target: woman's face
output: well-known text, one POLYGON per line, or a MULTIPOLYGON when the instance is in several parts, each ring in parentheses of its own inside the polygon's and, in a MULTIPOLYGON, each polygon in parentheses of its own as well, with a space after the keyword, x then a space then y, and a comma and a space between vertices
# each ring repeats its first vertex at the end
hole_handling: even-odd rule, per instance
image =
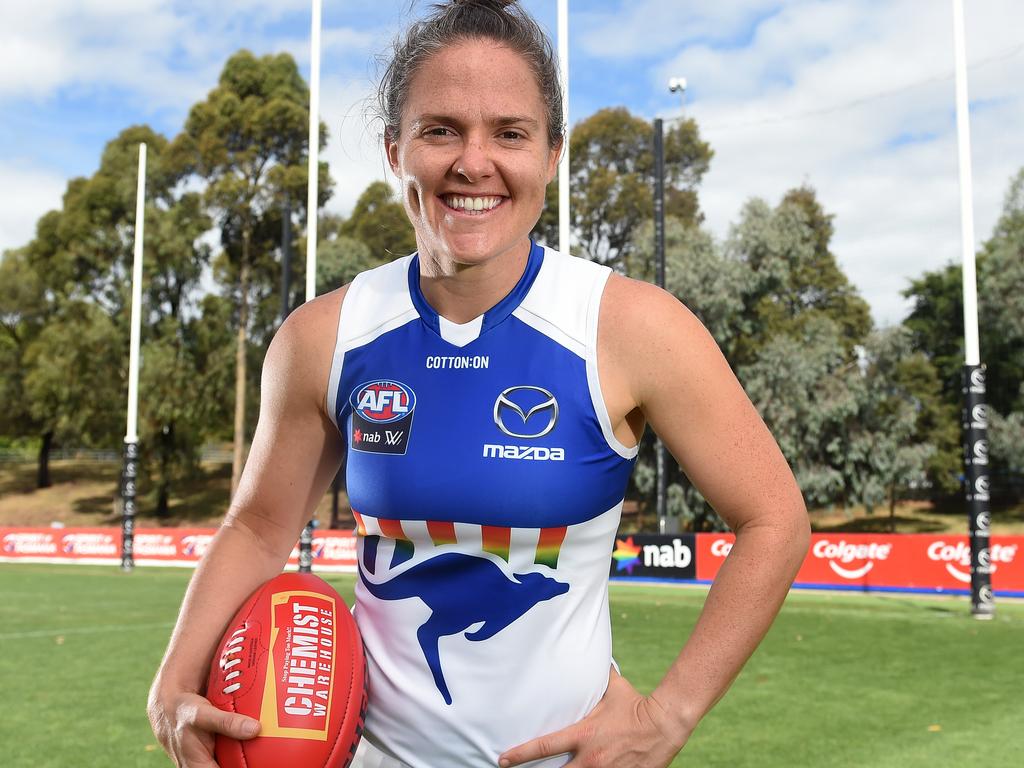
POLYGON ((543 208, 546 186, 554 176, 559 152, 548 145, 547 111, 534 75, 522 56, 491 40, 477 38, 449 46, 427 60, 412 78, 397 140, 386 142, 389 161, 401 183, 405 207, 416 231, 419 248, 439 263, 473 265, 524 246, 543 208))

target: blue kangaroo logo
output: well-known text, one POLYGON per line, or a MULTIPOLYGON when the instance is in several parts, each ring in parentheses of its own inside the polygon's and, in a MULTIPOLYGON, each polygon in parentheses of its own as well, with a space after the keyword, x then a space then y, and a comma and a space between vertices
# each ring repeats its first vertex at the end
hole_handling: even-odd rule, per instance
POLYGON ((439 655, 439 638, 463 632, 476 623, 484 622, 480 628, 464 635, 467 640, 478 642, 489 639, 524 615, 536 604, 566 593, 570 586, 536 572, 515 575, 515 580, 510 579, 492 560, 456 552, 448 552, 419 563, 386 582, 374 583, 367 579, 360 566, 361 579, 368 591, 381 600, 397 600, 418 597, 431 609, 433 615, 417 630, 417 638, 437 688, 448 705, 452 705, 452 698, 444 678, 439 655))

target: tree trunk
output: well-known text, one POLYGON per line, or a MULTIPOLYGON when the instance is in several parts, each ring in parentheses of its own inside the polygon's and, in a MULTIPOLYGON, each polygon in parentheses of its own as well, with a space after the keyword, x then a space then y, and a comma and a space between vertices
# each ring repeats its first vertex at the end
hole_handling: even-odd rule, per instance
POLYGON ((236 348, 236 381, 233 455, 231 485, 231 497, 233 498, 237 489, 244 462, 245 438, 245 405, 247 370, 247 329, 249 309, 248 303, 250 242, 252 228, 248 225, 244 228, 239 281, 240 285, 240 298, 239 321, 236 348))
POLYGON ((169 471, 169 460, 173 450, 174 434, 174 428, 173 424, 164 426, 160 436, 160 472, 158 484, 157 503, 155 513, 158 518, 165 518, 169 516, 169 490, 170 486, 169 471))
POLYGON ((895 533, 896 531, 895 513, 896 495, 896 484, 894 482, 890 484, 890 503, 889 507, 890 515, 889 523, 890 533, 895 533))
POLYGON ((52 483, 49 468, 49 457, 53 442, 54 433, 51 429, 43 434, 38 456, 37 483, 37 488, 41 489, 51 487, 52 483))

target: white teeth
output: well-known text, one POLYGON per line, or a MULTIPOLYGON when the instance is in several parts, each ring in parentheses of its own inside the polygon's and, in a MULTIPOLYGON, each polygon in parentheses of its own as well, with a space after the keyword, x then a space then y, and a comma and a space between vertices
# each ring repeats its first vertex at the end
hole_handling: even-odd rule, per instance
POLYGON ((470 212, 489 210, 498 206, 502 202, 502 197, 466 197, 451 195, 445 196, 445 202, 452 208, 464 210, 470 212))

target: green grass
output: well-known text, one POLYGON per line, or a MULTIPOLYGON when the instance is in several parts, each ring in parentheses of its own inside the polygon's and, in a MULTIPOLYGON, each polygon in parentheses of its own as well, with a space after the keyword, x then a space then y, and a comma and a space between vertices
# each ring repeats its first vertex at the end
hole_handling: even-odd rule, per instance
MULTIPOLYGON (((1024 766, 1024 665, 1024 604, 1002 601, 992 622, 970 620, 966 600, 793 593, 772 630, 727 696, 701 724, 675 766, 814 766, 928 768, 959 765, 1024 766)), ((190 570, 142 569, 127 575, 113 568, 75 566, 1 565, 0 578, 0 763, 4 768, 169 766, 157 747, 145 717, 145 692, 165 646, 190 570)), ((693 626, 704 598, 704 590, 615 584, 611 589, 616 657, 625 673, 642 692, 654 687, 693 626)), ((352 596, 353 577, 327 576, 348 601, 352 596)))

